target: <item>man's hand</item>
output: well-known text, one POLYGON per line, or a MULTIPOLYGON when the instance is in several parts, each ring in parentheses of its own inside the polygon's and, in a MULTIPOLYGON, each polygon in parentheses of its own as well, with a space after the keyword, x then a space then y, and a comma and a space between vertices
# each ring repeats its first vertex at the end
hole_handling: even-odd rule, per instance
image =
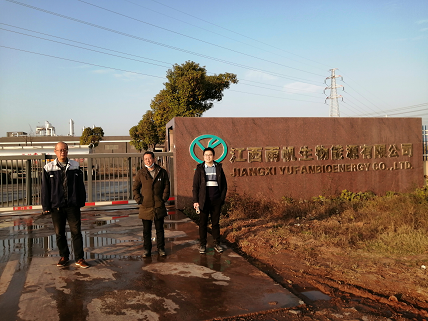
POLYGON ((193 204, 195 211, 196 209, 196 214, 200 214, 199 203, 195 203, 193 204))

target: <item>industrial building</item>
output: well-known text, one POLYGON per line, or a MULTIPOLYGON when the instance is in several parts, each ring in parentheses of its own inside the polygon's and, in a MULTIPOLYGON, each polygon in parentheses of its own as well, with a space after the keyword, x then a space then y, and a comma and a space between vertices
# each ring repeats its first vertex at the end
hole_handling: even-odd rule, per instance
MULTIPOLYGON (((0 155, 12 155, 38 154, 45 153, 53 154, 53 150, 56 143, 60 141, 66 142, 71 149, 87 150, 81 153, 139 153, 130 143, 131 136, 104 136, 99 145, 90 151, 87 145, 80 145, 80 136, 74 136, 74 122, 71 118, 69 121, 69 135, 57 136, 55 132, 55 128, 49 121, 45 121, 45 126, 37 126, 35 133, 31 134, 22 131, 14 132, 7 132, 5 137, 0 137, 0 155)), ((163 151, 163 146, 158 146, 155 151, 163 151)))

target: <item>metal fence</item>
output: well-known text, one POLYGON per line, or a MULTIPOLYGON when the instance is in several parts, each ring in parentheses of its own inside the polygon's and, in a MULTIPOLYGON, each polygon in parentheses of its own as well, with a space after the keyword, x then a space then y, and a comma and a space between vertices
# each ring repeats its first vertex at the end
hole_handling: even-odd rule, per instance
MULTIPOLYGON (((128 154, 91 154, 69 155, 69 158, 78 161, 84 174, 87 198, 87 202, 116 201, 132 200, 132 188, 133 178, 142 165, 143 158, 142 154, 128 154)), ((46 163, 55 159, 55 156, 42 154, 43 155, 4 156, 0 157, 1 178, 0 181, 0 208, 11 207, 22 207, 41 204, 41 182, 43 167, 46 163)), ((163 167, 169 172, 171 183, 171 195, 174 195, 173 186, 173 152, 159 152, 155 154, 156 162, 163 167)))

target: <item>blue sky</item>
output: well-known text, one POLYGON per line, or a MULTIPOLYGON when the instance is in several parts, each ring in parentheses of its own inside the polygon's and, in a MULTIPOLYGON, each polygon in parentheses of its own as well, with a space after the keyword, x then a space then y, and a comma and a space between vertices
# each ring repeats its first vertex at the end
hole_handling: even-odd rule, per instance
POLYGON ((55 127, 57 135, 69 133, 69 118, 74 119, 76 136, 81 136, 82 128, 95 125, 103 128, 106 135, 126 135, 150 107, 150 102, 164 86, 166 71, 176 64, 191 60, 205 66, 209 74, 236 73, 240 82, 224 92, 224 97, 203 117, 329 117, 330 106, 324 102, 330 91, 324 82, 333 67, 344 81, 337 79, 337 85, 344 85, 345 91, 338 91, 345 101, 339 101, 341 117, 423 117, 423 123, 428 125, 428 0, 400 1, 393 0, 361 1, 247 1, 98 0, 76 1, 32 0, 0 0, 0 136, 5 136, 8 131, 31 131, 48 121, 55 127))

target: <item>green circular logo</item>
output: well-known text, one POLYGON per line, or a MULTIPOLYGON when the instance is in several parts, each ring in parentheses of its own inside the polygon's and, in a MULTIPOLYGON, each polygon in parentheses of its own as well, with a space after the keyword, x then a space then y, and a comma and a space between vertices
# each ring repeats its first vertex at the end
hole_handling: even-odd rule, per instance
POLYGON ((196 146, 203 151, 205 148, 210 147, 214 149, 219 145, 222 145, 223 149, 223 152, 221 156, 214 161, 219 162, 220 162, 226 157, 227 153, 227 146, 223 139, 217 136, 213 135, 206 134, 198 137, 194 139, 190 145, 190 153, 191 157, 197 162, 202 164, 203 160, 201 160, 196 156, 194 151, 196 146), (207 147, 203 145, 202 141, 207 140, 208 138, 208 142, 207 147))

